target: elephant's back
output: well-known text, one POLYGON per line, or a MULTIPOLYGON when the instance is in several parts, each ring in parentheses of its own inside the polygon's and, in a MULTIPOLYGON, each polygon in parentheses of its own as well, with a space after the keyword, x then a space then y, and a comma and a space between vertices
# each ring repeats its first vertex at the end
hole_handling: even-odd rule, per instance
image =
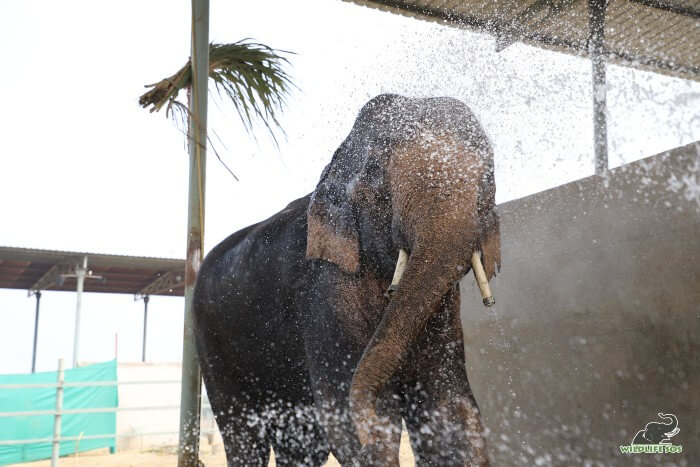
POLYGON ((214 371, 220 378, 231 379, 239 384, 249 381, 252 387, 271 387, 296 378, 292 376, 303 371, 291 362, 303 362, 303 345, 298 327, 294 282, 304 269, 306 236, 306 211, 308 196, 295 201, 269 219, 245 228, 229 236, 210 252, 202 263, 195 288, 193 308, 196 338, 201 360, 210 368, 203 371, 214 371))
POLYGON ((258 308, 270 302, 279 302, 278 298, 288 292, 295 276, 307 261, 305 256, 306 234, 306 212, 309 197, 307 196, 291 203, 284 209, 266 220, 237 231, 224 240, 207 255, 200 268, 195 289, 195 301, 199 313, 216 313, 218 309, 227 309, 225 315, 218 318, 231 317, 231 305, 242 311, 251 307, 258 308))

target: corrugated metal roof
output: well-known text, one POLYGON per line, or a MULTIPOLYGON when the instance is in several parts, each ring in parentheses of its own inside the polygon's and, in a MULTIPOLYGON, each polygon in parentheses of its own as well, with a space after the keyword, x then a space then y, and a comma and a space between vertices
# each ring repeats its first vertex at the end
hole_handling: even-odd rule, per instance
MULTIPOLYGON (((441 22, 451 26, 462 27, 494 35, 502 45, 518 41, 545 48, 583 56, 588 52, 589 25, 588 2, 584 0, 502 0, 343 0, 349 2, 421 19, 441 22)), ((611 0, 608 4, 605 19, 606 52, 612 63, 644 69, 687 79, 700 80, 700 0, 611 0)))
MULTIPOLYGON (((88 269, 92 271, 93 276, 103 276, 104 281, 90 279, 86 280, 84 290, 88 292, 117 293, 136 294, 165 274, 173 272, 177 274, 181 272, 182 281, 170 281, 171 288, 156 291, 153 295, 184 296, 184 279, 185 259, 160 258, 75 252, 7 247, 0 247, 0 288, 23 289, 28 290, 41 278, 57 265, 67 265, 74 264, 86 256, 88 257, 88 269)), ((61 282, 51 282, 47 290, 76 291, 76 278, 67 277, 61 282)))

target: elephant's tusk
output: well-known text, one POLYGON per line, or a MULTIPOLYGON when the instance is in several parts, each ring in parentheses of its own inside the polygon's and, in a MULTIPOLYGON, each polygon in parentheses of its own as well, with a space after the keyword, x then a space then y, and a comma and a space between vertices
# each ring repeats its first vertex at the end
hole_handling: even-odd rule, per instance
POLYGON ((394 292, 397 288, 405 269, 408 259, 408 253, 403 249, 399 249, 399 254, 395 270, 391 284, 388 289, 389 294, 390 293, 394 292))
POLYGON ((480 290, 484 305, 488 307, 495 305, 495 300, 489 286, 488 279, 486 276, 481 260, 481 255, 478 250, 473 253, 471 258, 472 268, 478 285, 480 290))

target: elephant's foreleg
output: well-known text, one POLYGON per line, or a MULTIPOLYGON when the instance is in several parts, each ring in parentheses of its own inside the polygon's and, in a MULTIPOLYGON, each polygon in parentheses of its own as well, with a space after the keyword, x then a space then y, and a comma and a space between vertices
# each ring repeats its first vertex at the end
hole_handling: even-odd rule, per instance
POLYGON ((322 315, 310 320, 306 332, 306 348, 309 373, 312 390, 321 426, 323 427, 332 453, 342 465, 351 465, 359 453, 361 447, 353 426, 348 404, 347 395, 352 377, 352 371, 356 362, 359 358, 358 351, 351 348, 341 332, 326 338, 325 319, 331 319, 322 315))
POLYGON ((449 394, 450 399, 435 399, 431 396, 427 396, 419 389, 408 394, 409 404, 405 405, 404 415, 417 465, 488 465, 482 427, 477 406, 471 394, 449 394))
POLYGON ((458 292, 456 291, 446 298, 442 308, 428 324, 425 335, 413 353, 413 366, 407 370, 403 386, 402 411, 409 433, 417 465, 488 465, 484 433, 478 408, 469 386, 465 367, 463 341, 458 311, 459 301, 458 292))

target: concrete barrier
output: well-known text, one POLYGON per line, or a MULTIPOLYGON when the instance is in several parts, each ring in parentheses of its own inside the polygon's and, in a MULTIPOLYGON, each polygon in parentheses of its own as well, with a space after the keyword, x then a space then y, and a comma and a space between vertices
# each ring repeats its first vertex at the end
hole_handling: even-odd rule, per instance
POLYGON ((614 169, 604 176, 594 176, 501 205, 503 270, 491 283, 497 306, 485 309, 471 274, 462 281, 462 316, 469 378, 489 433, 489 447, 493 465, 632 465, 700 465, 700 217, 700 143, 695 143, 614 169), (676 414, 680 431, 670 442, 682 446, 681 454, 622 454, 620 446, 630 445, 635 435, 650 422, 663 422, 658 412, 676 414))

